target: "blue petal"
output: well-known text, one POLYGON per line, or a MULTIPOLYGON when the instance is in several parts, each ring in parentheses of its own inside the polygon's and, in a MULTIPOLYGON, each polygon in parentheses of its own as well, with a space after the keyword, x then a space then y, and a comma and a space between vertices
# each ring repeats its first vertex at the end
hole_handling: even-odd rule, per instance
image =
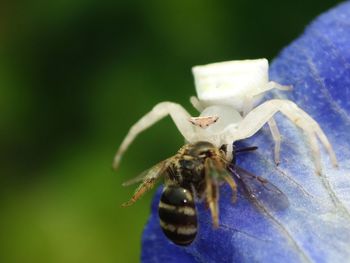
POLYGON ((264 130, 243 143, 260 146, 256 153, 246 154, 238 160, 238 164, 245 169, 269 179, 289 197, 290 207, 284 211, 262 214, 239 192, 237 204, 232 205, 230 198, 230 189, 223 185, 220 190, 220 229, 213 230, 209 213, 202 204, 198 204, 199 224, 198 237, 189 247, 178 247, 167 240, 160 229, 157 213, 157 207, 160 195, 160 189, 156 194, 152 207, 152 213, 143 234, 142 262, 342 262, 350 257, 350 72, 350 2, 345 2, 317 18, 307 29, 302 36, 281 52, 271 65, 271 78, 279 83, 292 84, 294 88, 292 92, 276 92, 273 97, 286 98, 292 100, 317 120, 333 145, 340 165, 338 169, 332 167, 326 153, 322 148, 323 172, 321 176, 316 175, 307 142, 302 132, 282 116, 277 115, 277 122, 283 135, 281 163, 279 167, 275 166, 273 160, 273 143, 267 130, 264 130))

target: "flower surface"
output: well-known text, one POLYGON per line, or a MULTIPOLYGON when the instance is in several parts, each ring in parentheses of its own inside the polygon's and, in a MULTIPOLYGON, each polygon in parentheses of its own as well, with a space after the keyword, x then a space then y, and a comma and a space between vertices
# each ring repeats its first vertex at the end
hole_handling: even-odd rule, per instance
POLYGON ((259 146, 258 151, 238 156, 237 164, 250 172, 265 177, 285 193, 290 203, 289 208, 283 211, 268 211, 262 214, 239 190, 237 203, 232 204, 230 188, 224 185, 220 188, 220 228, 213 229, 209 211, 201 204, 197 205, 199 224, 197 239, 189 247, 180 247, 173 244, 164 236, 160 227, 157 212, 160 195, 160 188, 155 197, 152 206, 152 213, 143 233, 142 244, 142 262, 296 262, 342 262, 350 257, 350 70, 350 2, 348 1, 319 16, 305 31, 300 37, 283 50, 270 67, 270 79, 285 85, 293 85, 293 91, 278 91, 270 97, 293 100, 319 123, 331 142, 338 158, 339 168, 334 168, 322 146, 323 169, 320 177, 316 174, 308 142, 303 133, 282 115, 277 113, 276 119, 282 135, 281 164, 276 167, 273 160, 273 142, 269 131, 265 129, 240 144, 259 146))

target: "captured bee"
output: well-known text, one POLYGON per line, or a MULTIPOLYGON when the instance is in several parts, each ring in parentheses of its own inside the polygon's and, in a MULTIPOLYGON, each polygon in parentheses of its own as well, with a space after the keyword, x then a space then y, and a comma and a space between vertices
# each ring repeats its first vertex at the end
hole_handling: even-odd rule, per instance
POLYGON ((250 147, 233 150, 233 161, 228 161, 226 146, 218 148, 209 142, 202 141, 196 143, 184 145, 175 155, 159 163, 135 178, 123 184, 125 186, 141 181, 130 201, 123 204, 123 206, 129 206, 136 202, 145 192, 151 189, 159 178, 164 177, 164 188, 160 200, 158 209, 159 215, 160 225, 167 238, 177 245, 186 246, 192 243, 197 234, 197 214, 195 204, 195 200, 203 200, 210 211, 214 228, 219 227, 219 213, 218 209, 219 191, 219 186, 222 182, 226 182, 230 187, 232 191, 232 201, 236 202, 237 186, 233 176, 240 182, 249 199, 259 207, 266 204, 270 208, 276 210, 283 209, 289 206, 287 197, 275 186, 263 178, 252 174, 239 167, 235 163, 235 159, 236 153, 251 151, 258 147, 250 147))

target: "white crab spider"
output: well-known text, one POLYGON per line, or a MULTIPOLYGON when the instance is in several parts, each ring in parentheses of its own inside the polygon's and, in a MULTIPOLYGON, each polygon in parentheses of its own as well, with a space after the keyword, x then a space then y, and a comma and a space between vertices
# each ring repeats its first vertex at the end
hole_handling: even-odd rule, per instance
MULTIPOLYGON (((275 162, 279 164, 279 157, 281 137, 273 115, 280 112, 290 119, 293 123, 304 131, 309 141, 316 168, 317 173, 321 172, 320 152, 317 137, 321 142, 327 151, 334 166, 337 166, 336 156, 326 136, 316 121, 294 103, 289 100, 275 99, 269 100, 255 107, 265 92, 275 89, 289 90, 289 86, 284 86, 268 80, 268 61, 264 58, 254 60, 232 61, 193 67, 193 71, 198 98, 191 97, 191 103, 200 113, 200 118, 193 118, 181 105, 171 102, 162 102, 158 104, 135 124, 131 128, 121 145, 114 159, 113 168, 117 168, 123 154, 138 134, 169 114, 178 129, 188 143, 194 143, 198 141, 208 141, 218 147, 225 144, 231 148, 233 142, 251 137, 267 123, 271 131, 275 146, 274 152, 275 156, 275 162)), ((232 158, 230 149, 228 149, 228 160, 232 158)))

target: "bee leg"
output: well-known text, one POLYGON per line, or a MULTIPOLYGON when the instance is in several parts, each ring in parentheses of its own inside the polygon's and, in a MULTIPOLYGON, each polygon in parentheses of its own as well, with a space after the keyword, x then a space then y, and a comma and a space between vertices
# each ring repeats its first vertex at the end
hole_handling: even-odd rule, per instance
POLYGON ((149 190, 152 189, 156 181, 153 177, 152 179, 148 180, 146 180, 139 185, 137 189, 136 189, 134 194, 130 200, 122 204, 122 207, 126 207, 130 206, 136 202, 141 196, 149 190))
POLYGON ((211 178, 207 173, 206 175, 206 203, 210 210, 213 222, 214 227, 217 228, 219 225, 219 216, 218 205, 219 193, 218 184, 215 178, 211 178))
POLYGON ((223 175, 223 178, 230 187, 232 190, 232 202, 235 203, 237 199, 237 185, 233 178, 229 175, 225 175, 224 177, 223 175))

